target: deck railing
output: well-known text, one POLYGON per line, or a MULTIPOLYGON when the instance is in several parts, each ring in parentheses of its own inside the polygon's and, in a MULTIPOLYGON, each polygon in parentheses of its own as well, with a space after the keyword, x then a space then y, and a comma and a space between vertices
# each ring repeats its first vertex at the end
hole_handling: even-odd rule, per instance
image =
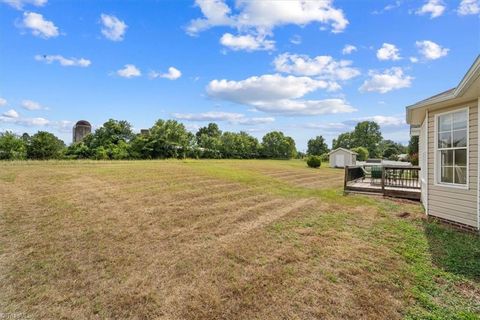
POLYGON ((414 166, 416 167, 390 166, 385 166, 384 168, 383 185, 386 187, 392 187, 406 189, 421 189, 420 184, 419 177, 420 167, 414 166))
POLYGON ((364 177, 364 173, 361 166, 346 166, 345 168, 345 172, 344 187, 346 190, 348 182, 353 181, 355 181, 359 179, 363 179, 364 177))
POLYGON ((420 167, 416 166, 395 166, 372 164, 373 165, 353 166, 349 166, 345 167, 344 191, 348 191, 367 192, 381 194, 388 196, 419 199, 421 186, 420 183, 420 167))

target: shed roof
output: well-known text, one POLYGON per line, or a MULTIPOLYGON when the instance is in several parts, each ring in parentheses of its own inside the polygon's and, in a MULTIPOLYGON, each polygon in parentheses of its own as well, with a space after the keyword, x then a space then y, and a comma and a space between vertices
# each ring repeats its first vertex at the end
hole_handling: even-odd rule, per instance
POLYGON ((331 151, 327 154, 329 155, 333 153, 341 150, 347 152, 351 154, 357 155, 359 154, 355 152, 344 148, 338 148, 336 149, 331 151))

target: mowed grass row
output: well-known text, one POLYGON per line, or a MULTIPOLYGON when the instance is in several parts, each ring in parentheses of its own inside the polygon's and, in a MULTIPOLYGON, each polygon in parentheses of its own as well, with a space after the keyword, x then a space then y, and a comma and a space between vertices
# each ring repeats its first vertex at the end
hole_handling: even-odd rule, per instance
POLYGON ((308 169, 303 161, 170 160, 166 161, 99 162, 16 162, 0 164, 0 313, 42 319, 74 318, 199 319, 453 319, 478 319, 480 311, 480 239, 476 236, 462 233, 425 221, 419 204, 342 194, 343 171, 329 168, 308 169))

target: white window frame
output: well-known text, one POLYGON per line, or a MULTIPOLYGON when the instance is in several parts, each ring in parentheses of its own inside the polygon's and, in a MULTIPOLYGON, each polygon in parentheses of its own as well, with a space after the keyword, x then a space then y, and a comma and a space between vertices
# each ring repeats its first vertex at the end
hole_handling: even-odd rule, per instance
MULTIPOLYGON (((470 124, 470 120, 469 107, 465 107, 441 113, 435 114, 434 122, 434 183, 436 186, 454 188, 469 190, 469 172, 470 158, 469 154, 470 146, 469 138, 470 124), (438 158, 439 153, 438 146, 438 138, 439 128, 438 117, 445 115, 459 112, 464 110, 467 114, 466 152, 466 184, 451 183, 445 182, 441 182, 439 178, 440 176, 440 162, 438 158)), ((464 149, 462 147, 458 149, 464 149)))

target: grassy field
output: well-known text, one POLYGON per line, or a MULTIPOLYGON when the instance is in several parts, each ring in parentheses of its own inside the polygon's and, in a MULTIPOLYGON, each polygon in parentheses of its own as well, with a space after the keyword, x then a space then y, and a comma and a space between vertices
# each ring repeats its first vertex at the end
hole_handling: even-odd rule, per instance
POLYGON ((164 161, 112 162, 23 162, 0 163, 0 319, 13 315, 21 319, 106 319, 386 319, 480 319, 480 237, 463 233, 426 221, 420 205, 416 203, 342 194, 343 171, 329 168, 308 169, 302 161, 169 160, 164 161))

